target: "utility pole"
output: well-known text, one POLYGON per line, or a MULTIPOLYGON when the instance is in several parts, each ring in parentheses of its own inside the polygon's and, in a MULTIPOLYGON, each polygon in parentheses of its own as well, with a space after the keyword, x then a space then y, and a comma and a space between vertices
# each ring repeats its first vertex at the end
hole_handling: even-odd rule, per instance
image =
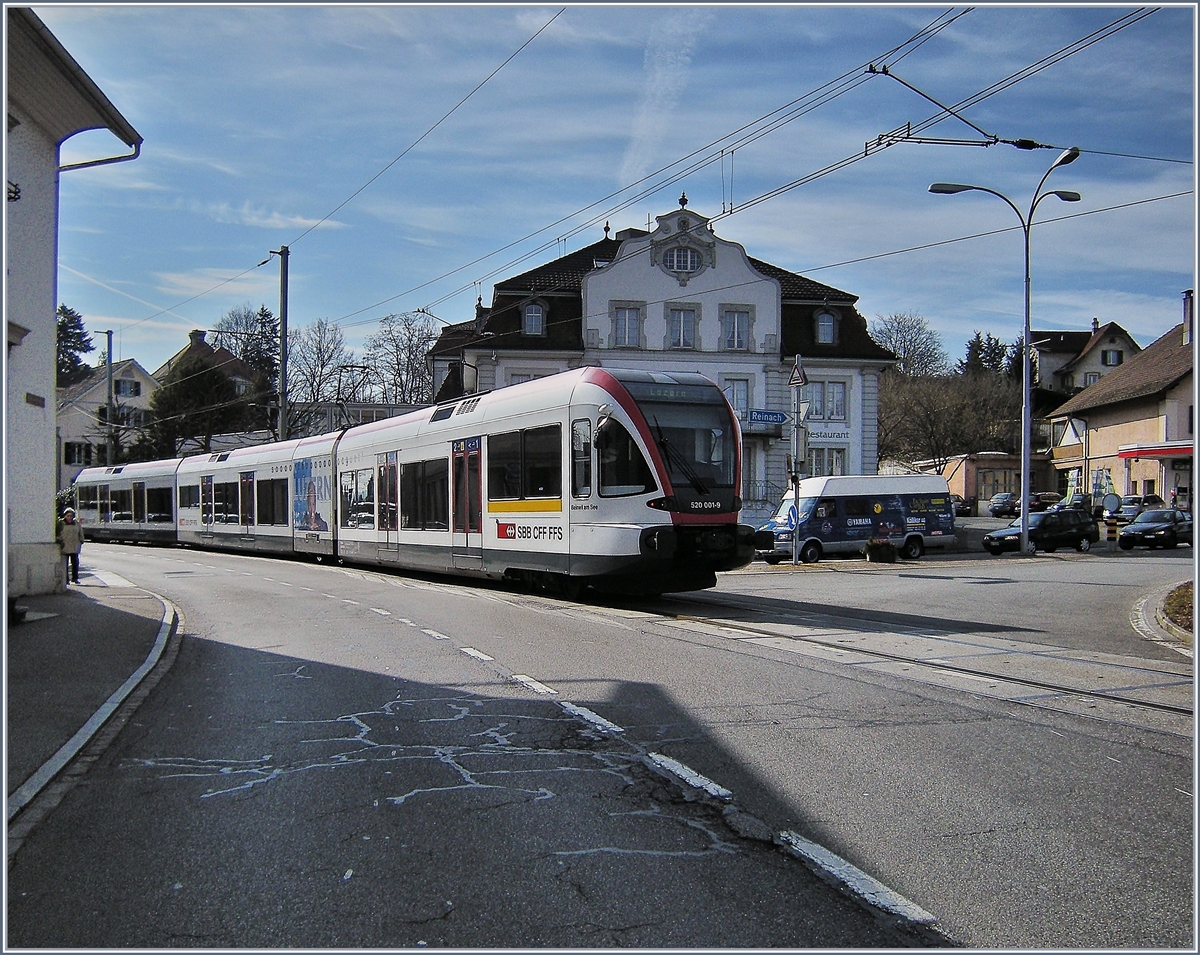
POLYGON ((801 391, 807 383, 807 377, 801 365, 801 357, 797 353, 794 366, 788 382, 792 400, 791 465, 789 480, 793 495, 793 503, 789 513, 788 521, 792 528, 792 565, 799 565, 799 483, 802 470, 801 461, 807 458, 807 434, 804 420, 807 416, 809 402, 800 400, 801 391))
POLYGON ((115 463, 114 416, 114 403, 112 365, 113 331, 106 330, 107 343, 106 358, 107 401, 106 408, 106 465, 112 467, 115 463))
POLYGON ((270 255, 280 255, 280 296, 279 319, 279 371, 278 388, 279 400, 278 439, 283 441, 288 439, 288 390, 288 267, 289 247, 282 244, 279 250, 271 250, 270 255))

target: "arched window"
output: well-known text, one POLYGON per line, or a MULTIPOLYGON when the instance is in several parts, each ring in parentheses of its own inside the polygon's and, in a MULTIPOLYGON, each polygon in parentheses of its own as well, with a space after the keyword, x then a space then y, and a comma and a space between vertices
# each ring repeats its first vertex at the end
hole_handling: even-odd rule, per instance
POLYGON ((837 339, 836 330, 836 318, 831 312, 822 310, 816 314, 816 341, 820 344, 835 344, 837 339))

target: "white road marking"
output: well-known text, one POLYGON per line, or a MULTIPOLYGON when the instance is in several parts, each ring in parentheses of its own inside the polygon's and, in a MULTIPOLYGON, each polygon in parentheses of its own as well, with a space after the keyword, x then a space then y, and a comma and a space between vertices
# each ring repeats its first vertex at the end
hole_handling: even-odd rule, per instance
POLYGON ((522 684, 540 694, 545 695, 558 695, 557 691, 526 675, 520 674, 512 675, 513 680, 522 684))
POLYGON ((595 727, 609 734, 618 734, 626 732, 623 728, 603 718, 588 708, 565 701, 560 701, 560 706, 569 714, 584 720, 595 727))
POLYGON ((674 775, 695 788, 700 789, 719 799, 727 801, 732 799, 734 793, 696 772, 689 767, 671 758, 658 753, 647 753, 647 758, 653 765, 674 775))
POLYGON ((459 648, 461 652, 476 659, 483 661, 493 661, 494 658, 483 652, 471 647, 463 647, 459 648))
POLYGON ((448 636, 432 629, 426 628, 422 628, 422 632, 438 640, 449 640, 448 636))
POLYGON ((785 831, 779 834, 782 842, 789 851, 818 868, 825 876, 842 885, 875 907, 896 915, 911 923, 922 925, 932 925, 938 922, 937 918, 860 870, 829 850, 800 836, 792 831, 785 831))
POLYGON ((371 607, 370 609, 371 611, 383 616, 387 616, 391 615, 391 612, 385 609, 371 607))

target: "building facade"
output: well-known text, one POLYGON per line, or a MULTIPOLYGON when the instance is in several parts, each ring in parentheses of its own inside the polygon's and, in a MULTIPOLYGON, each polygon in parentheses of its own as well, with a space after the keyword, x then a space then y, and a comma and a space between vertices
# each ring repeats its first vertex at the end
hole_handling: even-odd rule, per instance
POLYGON ((158 388, 158 381, 133 359, 113 362, 112 429, 108 421, 108 372, 105 366, 90 368, 88 377, 72 385, 57 389, 57 460, 56 487, 60 491, 71 486, 79 472, 87 467, 108 464, 108 437, 111 429, 115 449, 127 447, 143 432, 148 422, 148 411, 151 398, 158 388))
POLYGON ((1056 438, 1053 455, 1061 492, 1073 486, 1096 497, 1110 491, 1120 494, 1156 494, 1190 510, 1193 496, 1194 406, 1192 290, 1184 294, 1184 322, 1056 409, 1052 423, 1056 438))
POLYGON ((430 354, 438 398, 492 389, 582 365, 698 372, 718 382, 740 419, 743 439, 743 509, 747 522, 770 515, 787 487, 792 424, 779 420, 793 409, 789 383, 798 360, 807 379, 801 398, 808 403, 807 448, 800 470, 809 475, 876 473, 878 375, 896 359, 868 336, 866 320, 855 310, 856 296, 750 257, 740 244, 717 237, 707 218, 687 208, 684 196, 678 209, 658 217, 655 230, 627 229, 576 251, 495 285, 490 309, 479 304, 475 321, 448 327, 430 354))
POLYGON ((1118 324, 1110 323, 1101 326, 1098 319, 1093 319, 1092 331, 1030 331, 1033 346, 1034 382, 1037 388, 1061 394, 1071 395, 1098 382, 1100 378, 1140 352, 1141 348, 1129 333, 1118 324))
POLYGON ((6 278, 5 313, 7 324, 5 415, 5 530, 9 598, 62 589, 64 568, 55 542, 56 439, 56 334, 58 222, 60 147, 68 138, 87 129, 108 129, 134 153, 84 165, 136 158, 142 139, 38 18, 27 8, 7 7, 6 12, 7 39, 6 278))

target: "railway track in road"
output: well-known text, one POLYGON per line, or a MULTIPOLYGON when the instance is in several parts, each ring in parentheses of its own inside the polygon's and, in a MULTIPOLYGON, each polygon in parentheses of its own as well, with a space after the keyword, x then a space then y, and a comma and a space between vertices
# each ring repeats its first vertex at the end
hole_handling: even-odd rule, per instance
POLYGON ((720 597, 689 595, 685 598, 667 598, 642 608, 687 629, 714 632, 729 639, 812 656, 982 695, 1114 722, 1128 722, 1146 728, 1148 714, 1152 728, 1190 737, 1192 730, 1194 681, 1190 663, 1173 664, 1022 642, 993 626, 940 628, 933 619, 926 625, 898 623, 888 615, 849 610, 838 616, 797 607, 794 611, 763 608, 760 603, 720 597))

